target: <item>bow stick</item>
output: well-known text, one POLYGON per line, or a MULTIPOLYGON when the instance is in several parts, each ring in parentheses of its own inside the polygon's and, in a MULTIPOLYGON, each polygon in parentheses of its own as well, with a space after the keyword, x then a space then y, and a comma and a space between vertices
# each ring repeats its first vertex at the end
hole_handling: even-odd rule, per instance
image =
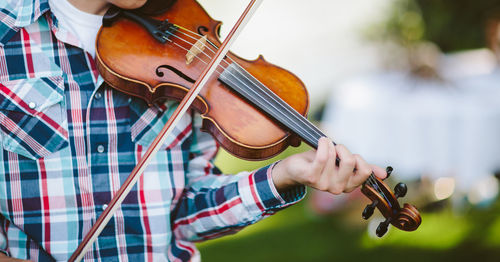
POLYGON ((242 30, 263 0, 252 0, 231 30, 219 49, 208 65, 180 103, 159 134, 152 143, 144 155, 112 199, 104 211, 97 220, 70 258, 69 261, 80 261, 85 255, 133 187, 144 171, 152 158, 158 151, 160 147, 164 142, 167 137, 180 120, 211 76, 228 51, 230 47, 242 30))

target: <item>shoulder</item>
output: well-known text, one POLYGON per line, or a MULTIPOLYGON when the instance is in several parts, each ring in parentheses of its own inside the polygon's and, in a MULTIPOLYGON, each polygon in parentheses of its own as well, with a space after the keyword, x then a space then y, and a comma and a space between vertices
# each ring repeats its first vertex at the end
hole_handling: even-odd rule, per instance
POLYGON ((0 82, 18 79, 37 77, 38 73, 49 70, 54 67, 49 66, 50 56, 43 55, 44 51, 51 52, 51 46, 52 38, 50 34, 50 29, 45 15, 49 9, 48 0, 0 0, 0 82))
POLYGON ((56 65, 58 56, 57 51, 57 40, 54 38, 45 18, 40 18, 34 23, 13 32, 8 41, 0 44, 0 81, 4 81, 28 78, 34 78, 47 76, 51 76, 55 74, 60 75, 60 67, 56 65))

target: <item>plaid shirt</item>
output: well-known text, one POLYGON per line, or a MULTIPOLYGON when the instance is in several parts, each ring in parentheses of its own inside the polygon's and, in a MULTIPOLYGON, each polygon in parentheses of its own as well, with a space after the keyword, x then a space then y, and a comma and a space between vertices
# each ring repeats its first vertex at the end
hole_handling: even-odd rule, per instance
MULTIPOLYGON (((129 174, 178 104, 172 101, 150 107, 142 101, 109 88, 99 76, 92 57, 83 51, 75 37, 58 28, 56 19, 50 11, 47 0, 0 0, 0 136, 2 148, 0 154, 0 250, 12 257, 42 261, 67 260, 129 174)), ((199 131, 201 119, 192 113, 185 116, 165 143, 139 181, 85 257, 85 261, 176 261, 198 260, 199 254, 192 242, 208 239, 235 232, 301 199, 305 188, 299 187, 279 196, 270 177, 270 167, 235 175, 222 175, 211 161, 217 150, 217 145, 210 135, 199 131)))

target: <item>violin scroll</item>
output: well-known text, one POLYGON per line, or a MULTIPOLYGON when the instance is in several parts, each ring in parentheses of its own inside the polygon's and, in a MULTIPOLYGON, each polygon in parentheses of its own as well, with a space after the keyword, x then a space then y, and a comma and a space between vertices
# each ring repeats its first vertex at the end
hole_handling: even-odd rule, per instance
MULTIPOLYGON (((407 192, 407 186, 403 183, 398 183, 395 188, 393 193, 383 181, 372 174, 367 181, 366 180, 361 189, 362 193, 369 198, 372 202, 371 204, 367 205, 362 214, 363 219, 369 219, 373 213, 376 207, 386 219, 386 220, 380 223, 376 231, 377 237, 382 237, 387 231, 389 224, 391 224, 398 229, 406 231, 413 231, 417 229, 421 223, 421 217, 418 210, 413 205, 405 203, 402 208, 396 198, 404 197, 407 192)), ((392 171, 392 167, 387 167, 386 171, 389 177, 392 171)))

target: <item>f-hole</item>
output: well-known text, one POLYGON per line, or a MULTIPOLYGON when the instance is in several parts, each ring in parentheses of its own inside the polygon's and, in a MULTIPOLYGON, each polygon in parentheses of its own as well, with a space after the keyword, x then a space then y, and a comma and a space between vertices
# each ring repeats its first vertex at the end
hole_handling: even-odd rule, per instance
POLYGON ((186 75, 177 69, 169 65, 161 65, 156 68, 156 75, 160 77, 164 77, 165 73, 160 69, 165 69, 170 71, 174 73, 185 80, 191 83, 195 83, 195 80, 186 75))

